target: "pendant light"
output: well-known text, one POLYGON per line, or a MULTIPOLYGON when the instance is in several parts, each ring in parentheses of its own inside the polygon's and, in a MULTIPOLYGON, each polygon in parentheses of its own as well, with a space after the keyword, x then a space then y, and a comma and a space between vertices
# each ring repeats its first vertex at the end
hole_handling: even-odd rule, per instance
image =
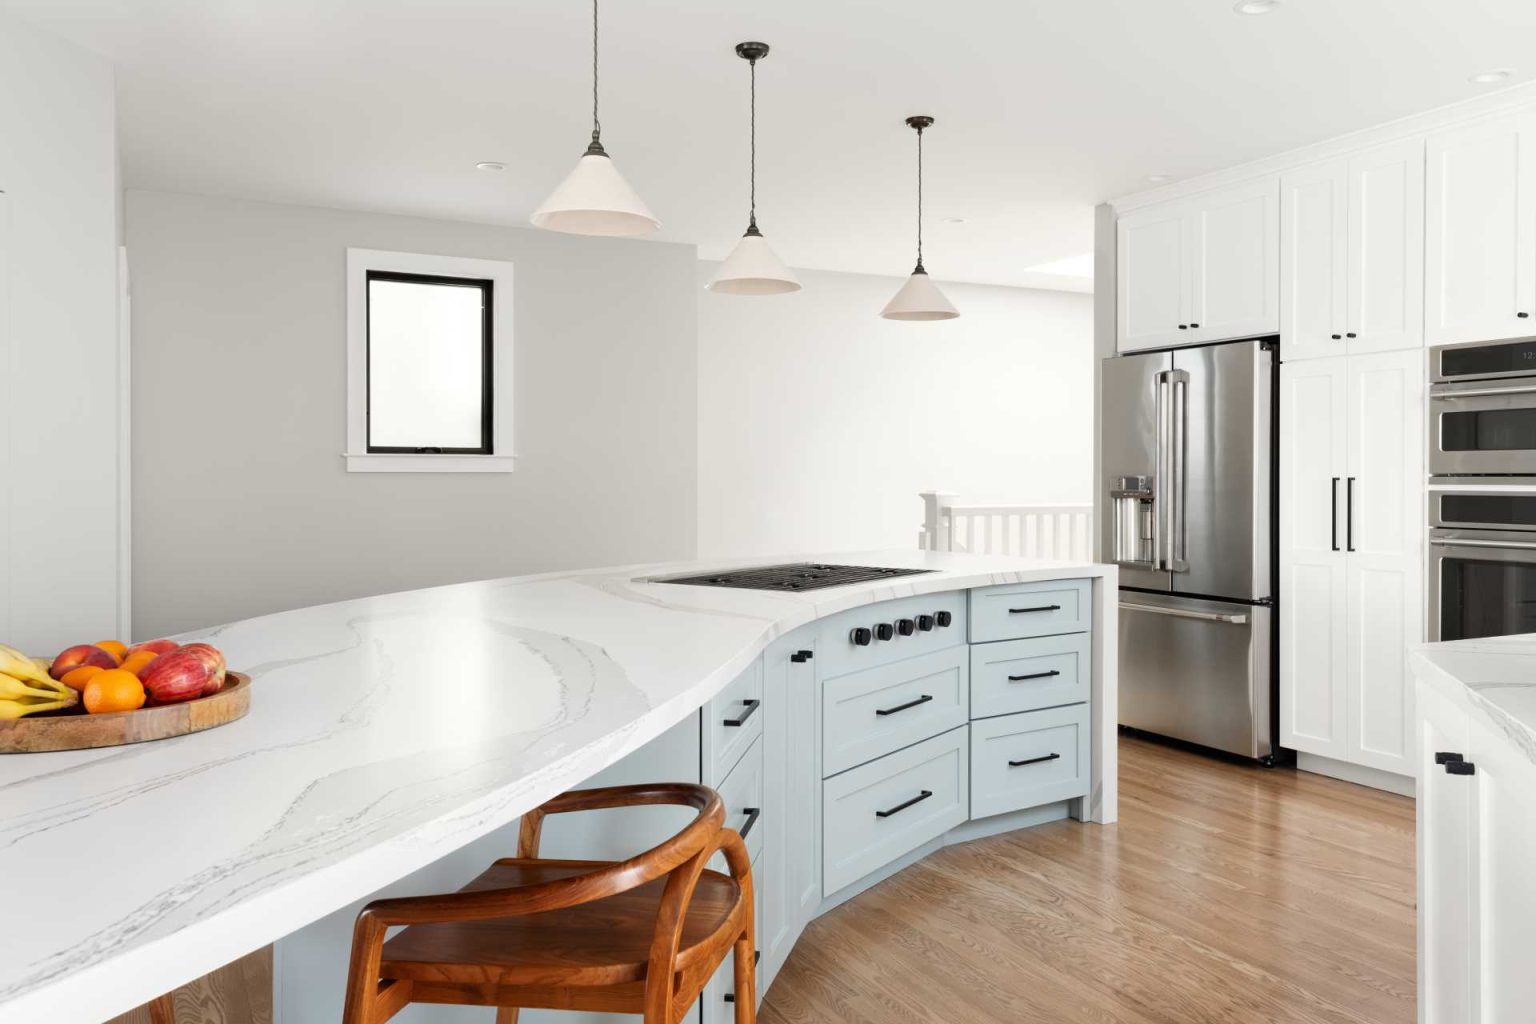
POLYGON ((773 252, 759 230, 755 217, 755 70, 757 61, 768 55, 769 45, 759 42, 742 42, 735 47, 736 54, 749 62, 750 87, 750 118, 749 223, 745 233, 707 287, 714 292, 742 295, 764 295, 781 294, 800 290, 801 286, 795 276, 773 252))
POLYGON ((576 167, 535 212, 530 219, 534 226, 568 233, 599 236, 635 236, 649 233, 660 227, 660 223, 619 173, 601 143, 598 110, 598 0, 593 0, 593 92, 593 126, 590 143, 576 167))
POLYGON ((887 319, 909 321, 928 321, 954 319, 960 315, 927 274, 922 261, 922 139, 924 130, 932 126, 935 120, 930 116, 917 115, 906 118, 906 124, 917 132, 917 198, 917 260, 915 270, 882 311, 881 316, 887 319))

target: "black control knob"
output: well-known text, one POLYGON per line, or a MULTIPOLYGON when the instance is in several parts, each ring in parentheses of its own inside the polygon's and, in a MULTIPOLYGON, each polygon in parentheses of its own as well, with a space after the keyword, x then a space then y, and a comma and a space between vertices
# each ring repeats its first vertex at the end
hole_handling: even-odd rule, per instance
POLYGON ((874 627, 875 631, 875 636, 882 641, 888 641, 892 639, 894 635, 894 627, 889 623, 881 623, 874 627))
POLYGON ((926 632, 930 631, 934 628, 935 622, 933 615, 922 614, 918 616, 916 621, 918 630, 926 632))
POLYGON ((870 629, 866 627, 856 627, 850 631, 850 640, 854 645, 861 646, 869 646, 872 640, 872 633, 870 629))
POLYGON ((952 623, 952 613, 946 610, 937 612, 935 618, 937 625, 942 628, 948 628, 952 623))
POLYGON ((902 636, 911 636, 916 630, 916 624, 914 620, 910 618, 904 618, 897 621, 896 625, 898 633, 902 636))

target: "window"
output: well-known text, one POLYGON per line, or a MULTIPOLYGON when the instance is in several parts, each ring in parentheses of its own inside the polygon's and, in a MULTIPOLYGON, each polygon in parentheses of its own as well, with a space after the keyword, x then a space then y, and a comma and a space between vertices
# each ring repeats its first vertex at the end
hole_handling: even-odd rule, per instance
POLYGON ((347 469, 354 472, 503 472, 512 470, 511 433, 510 263, 428 255, 348 250, 348 362, 349 368, 347 469))

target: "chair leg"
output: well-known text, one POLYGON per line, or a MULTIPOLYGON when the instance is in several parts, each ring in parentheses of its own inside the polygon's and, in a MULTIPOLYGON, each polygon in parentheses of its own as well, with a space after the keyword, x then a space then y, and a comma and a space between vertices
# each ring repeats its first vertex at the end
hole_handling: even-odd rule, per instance
POLYGON ((736 941, 733 954, 734 980, 734 1024, 755 1024, 756 1016, 754 942, 749 932, 736 941))
POLYGON ((519 1013, 519 1008, 509 1008, 503 1007, 497 1009, 496 1024, 517 1024, 519 1013))
POLYGON ((150 1024, 175 1024, 174 1000, 170 992, 157 997, 147 1005, 150 1024))

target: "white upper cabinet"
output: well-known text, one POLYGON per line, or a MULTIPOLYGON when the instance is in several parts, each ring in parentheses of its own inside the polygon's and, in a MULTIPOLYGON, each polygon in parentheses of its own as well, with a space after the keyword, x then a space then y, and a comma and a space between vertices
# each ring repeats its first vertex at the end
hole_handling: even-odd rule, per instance
POLYGON ((1222 189, 1128 213, 1117 221, 1117 348, 1121 352, 1273 334, 1279 330, 1278 215, 1278 185, 1273 177, 1227 189, 1222 189))
POLYGON ((1433 345, 1536 335, 1536 111, 1528 110, 1434 133, 1427 142, 1425 317, 1426 343, 1433 345))
POLYGON ((1281 282, 1282 294, 1281 319, 1282 350, 1286 360, 1421 347, 1423 343, 1423 231, 1424 181, 1422 140, 1410 140, 1297 169, 1282 176, 1281 282))

